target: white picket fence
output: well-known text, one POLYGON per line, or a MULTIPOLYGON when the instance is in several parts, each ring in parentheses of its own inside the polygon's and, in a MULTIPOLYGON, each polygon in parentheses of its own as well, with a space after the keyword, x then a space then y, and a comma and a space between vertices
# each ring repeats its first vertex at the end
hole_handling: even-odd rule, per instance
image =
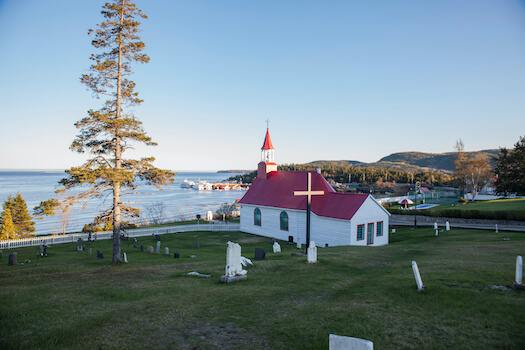
MULTIPOLYGON (((229 224, 209 224, 189 225, 167 226, 163 227, 147 228, 127 229, 122 232, 123 235, 130 238, 175 233, 202 231, 220 232, 235 231, 240 231, 240 223, 229 224)), ((51 245, 65 243, 75 243, 80 237, 84 241, 88 239, 89 233, 74 234, 57 235, 7 240, 0 241, 0 249, 11 249, 24 247, 37 246, 41 244, 51 245)), ((102 232, 92 233, 91 240, 103 240, 112 239, 113 233, 111 230, 102 232)))

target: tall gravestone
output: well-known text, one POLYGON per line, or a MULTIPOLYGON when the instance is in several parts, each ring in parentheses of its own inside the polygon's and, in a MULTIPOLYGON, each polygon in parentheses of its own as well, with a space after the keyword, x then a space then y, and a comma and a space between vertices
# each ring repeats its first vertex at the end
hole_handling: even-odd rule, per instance
POLYGON ((220 277, 220 282, 227 283, 245 280, 247 279, 247 271, 242 269, 241 258, 241 245, 231 242, 227 242, 226 263, 225 271, 225 275, 220 277))
POLYGON ((126 252, 123 252, 123 257, 124 263, 128 263, 127 256, 126 252))
POLYGON ((314 241, 310 241, 310 245, 307 250, 307 262, 310 263, 316 263, 317 261, 317 248, 314 241))
POLYGON ((165 247, 164 250, 164 255, 168 255, 169 256, 170 255, 169 251, 169 247, 165 247))
POLYGON ((522 278, 523 276, 523 261, 522 256, 517 256, 516 263, 516 278, 515 280, 516 284, 521 285, 523 284, 522 278))
POLYGON ((450 225, 449 221, 446 221, 446 231, 450 231, 450 225))
POLYGON ((417 286, 417 290, 420 291, 424 290, 425 287, 424 286, 422 281, 417 263, 414 261, 412 261, 412 266, 414 277, 416 281, 417 286))
POLYGON ((299 237, 297 240, 297 249, 302 249, 302 245, 301 240, 299 237))
POLYGON ((157 241, 156 249, 156 253, 159 254, 160 254, 161 242, 159 241, 157 241))

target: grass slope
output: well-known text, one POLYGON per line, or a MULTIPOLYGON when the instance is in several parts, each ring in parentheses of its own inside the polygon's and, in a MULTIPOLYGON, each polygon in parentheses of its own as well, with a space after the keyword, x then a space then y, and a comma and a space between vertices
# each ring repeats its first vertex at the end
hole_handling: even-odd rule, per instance
MULTIPOLYGON (((162 236, 162 245, 180 253, 181 259, 144 253, 125 242, 122 249, 128 253, 129 264, 110 265, 111 241, 92 242, 92 250, 101 249, 107 258, 98 260, 76 250, 76 243, 50 246, 48 258, 41 258, 36 266, 36 247, 18 249, 19 260, 32 259, 31 264, 7 267, 6 250, 0 266, 0 348, 43 349, 119 349, 123 348, 168 349, 327 349, 329 333, 370 339, 377 349, 445 349, 450 348, 473 349, 525 349, 523 313, 525 302, 525 291, 491 289, 491 285, 510 286, 514 277, 516 256, 525 254, 525 236, 521 233, 496 233, 473 230, 454 230, 436 237, 431 229, 399 229, 387 247, 341 247, 319 248, 319 264, 306 264, 305 257, 291 256, 295 246, 282 242, 282 254, 272 254, 269 239, 240 233, 217 233, 201 232, 162 236), (226 244, 228 240, 241 243, 243 255, 252 259, 256 246, 267 249, 267 258, 248 268, 248 281, 226 285, 218 282, 224 271, 226 244), (411 268, 411 260, 417 260, 426 290, 418 294, 411 268), (212 278, 187 277, 189 271, 211 274, 212 278)), ((142 238, 139 244, 156 246, 153 238, 142 238)))

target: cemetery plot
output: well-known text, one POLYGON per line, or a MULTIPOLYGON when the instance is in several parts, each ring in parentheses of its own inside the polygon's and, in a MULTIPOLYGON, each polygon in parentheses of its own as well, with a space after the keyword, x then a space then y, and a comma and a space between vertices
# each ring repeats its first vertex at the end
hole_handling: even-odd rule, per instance
MULTIPOLYGON (((168 247, 171 254, 178 253, 178 258, 141 251, 140 246, 156 248, 156 237, 141 238, 134 248, 133 242, 122 244, 129 264, 111 265, 111 241, 92 242, 93 257, 88 250, 76 251, 77 243, 49 246, 47 258, 40 257, 40 266, 29 264, 8 266, 7 250, 0 261, 0 297, 3 301, 0 316, 7 320, 0 331, 0 348, 86 348, 134 348, 157 349, 161 348, 202 349, 225 348, 276 349, 314 348, 328 349, 330 334, 370 341, 378 349, 421 348, 505 348, 514 349, 525 348, 525 323, 516 321, 522 318, 525 292, 510 287, 521 278, 516 269, 518 260, 525 250, 525 238, 522 233, 504 232, 511 241, 504 241, 500 232, 453 229, 436 237, 433 227, 416 229, 398 228, 387 246, 370 249, 366 247, 317 247, 319 264, 307 264, 307 256, 293 256, 297 245, 279 241, 282 253, 273 253, 273 245, 269 238, 236 233, 190 233, 162 236, 161 248, 168 247), (226 272, 227 241, 239 243, 242 256, 252 259, 257 247, 267 252, 265 259, 253 260, 253 266, 241 267, 250 277, 243 283, 223 284, 218 280, 226 272), (417 261, 425 290, 419 294, 410 261, 417 261), (95 259, 97 250, 105 254, 105 259, 95 259), (506 288, 493 289, 493 285, 506 288)), ((35 258, 39 247, 16 249, 19 262, 35 258)))

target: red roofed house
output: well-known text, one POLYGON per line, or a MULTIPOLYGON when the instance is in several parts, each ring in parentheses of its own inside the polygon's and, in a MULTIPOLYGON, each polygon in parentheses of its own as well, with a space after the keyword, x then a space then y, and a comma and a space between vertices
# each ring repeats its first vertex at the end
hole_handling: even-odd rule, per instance
MULTIPOLYGON (((268 129, 261 152, 261 161, 258 165, 258 173, 256 178, 248 191, 239 202, 241 206, 241 231, 258 235, 276 238, 281 240, 297 242, 299 238, 302 243, 306 243, 306 219, 307 195, 294 195, 294 192, 307 190, 308 172, 302 171, 278 171, 274 158, 274 151, 268 129)), ((389 213, 369 194, 337 193, 320 173, 311 172, 311 191, 323 191, 324 194, 311 195, 311 202, 310 240, 315 242, 317 246, 364 245, 371 245, 376 246, 388 244, 389 213)))

